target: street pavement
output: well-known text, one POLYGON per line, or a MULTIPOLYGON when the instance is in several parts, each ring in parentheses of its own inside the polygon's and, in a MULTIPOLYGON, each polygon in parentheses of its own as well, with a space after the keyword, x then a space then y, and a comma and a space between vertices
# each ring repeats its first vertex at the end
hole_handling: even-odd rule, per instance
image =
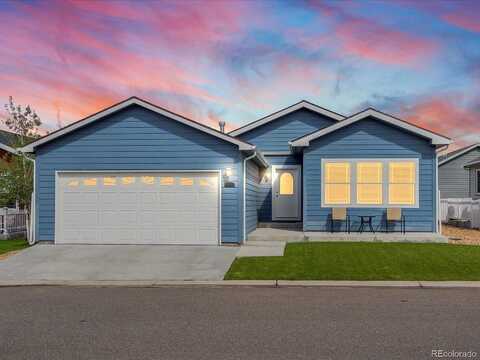
POLYGON ((441 289, 286 287, 159 287, 151 288, 129 287, 0 287, 0 359, 70 360, 81 359, 190 359, 276 359, 435 359, 431 351, 468 352, 480 359, 480 289, 441 289))

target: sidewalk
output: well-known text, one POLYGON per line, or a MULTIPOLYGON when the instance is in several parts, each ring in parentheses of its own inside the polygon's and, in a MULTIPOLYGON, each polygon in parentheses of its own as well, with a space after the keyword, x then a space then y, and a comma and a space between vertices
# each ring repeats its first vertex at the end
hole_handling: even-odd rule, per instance
POLYGON ((366 288, 370 287, 377 288, 415 288, 419 289, 440 288, 480 288, 480 281, 303 281, 273 280, 231 280, 209 281, 181 281, 131 280, 121 281, 123 280, 81 281, 43 280, 20 281, 0 280, 0 287, 33 286, 81 286, 104 287, 157 287, 180 286, 202 286, 223 287, 234 286, 257 287, 333 287, 366 288))

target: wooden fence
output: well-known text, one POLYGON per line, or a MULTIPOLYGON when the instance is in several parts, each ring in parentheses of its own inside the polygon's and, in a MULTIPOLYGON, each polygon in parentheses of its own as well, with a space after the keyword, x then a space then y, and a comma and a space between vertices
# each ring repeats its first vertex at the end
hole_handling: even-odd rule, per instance
POLYGON ((440 199, 440 212, 441 222, 446 223, 452 221, 459 221, 457 220, 468 222, 468 225, 473 228, 480 228, 480 200, 474 200, 470 198, 450 198, 446 199, 440 199))

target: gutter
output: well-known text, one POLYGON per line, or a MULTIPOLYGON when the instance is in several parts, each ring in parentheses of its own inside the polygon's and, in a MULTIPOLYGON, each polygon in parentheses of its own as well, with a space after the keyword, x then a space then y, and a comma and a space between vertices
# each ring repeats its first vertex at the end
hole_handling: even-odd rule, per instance
POLYGON ((255 150, 254 153, 250 156, 244 159, 243 164, 243 234, 242 243, 246 243, 247 234, 246 225, 246 181, 247 161, 251 160, 257 156, 257 152, 255 150))

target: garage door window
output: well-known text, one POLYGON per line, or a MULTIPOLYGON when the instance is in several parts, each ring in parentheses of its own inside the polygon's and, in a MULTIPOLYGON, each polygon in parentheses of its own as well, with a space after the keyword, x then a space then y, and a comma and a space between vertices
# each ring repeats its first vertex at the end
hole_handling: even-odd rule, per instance
POLYGON ((103 181, 104 186, 115 186, 116 184, 116 178, 114 177, 105 177, 104 176, 103 181))
POLYGON ((161 177, 160 180, 160 185, 167 186, 175 185, 174 184, 174 178, 172 177, 161 177))
POLYGON ((135 182, 135 178, 133 177, 122 177, 122 183, 123 185, 127 185, 134 184, 135 182))
POLYGON ((147 185, 153 185, 155 180, 153 176, 142 176, 142 182, 147 185))
POLYGON ((191 178, 181 178, 180 180, 180 184, 183 186, 192 186, 193 184, 193 179, 191 178))
POLYGON ((86 178, 85 180, 84 178, 83 185, 89 187, 96 186, 97 184, 97 179, 95 178, 86 178))
POLYGON ((73 180, 69 180, 67 183, 67 186, 70 187, 78 187, 79 185, 79 181, 75 179, 71 179, 73 180))

